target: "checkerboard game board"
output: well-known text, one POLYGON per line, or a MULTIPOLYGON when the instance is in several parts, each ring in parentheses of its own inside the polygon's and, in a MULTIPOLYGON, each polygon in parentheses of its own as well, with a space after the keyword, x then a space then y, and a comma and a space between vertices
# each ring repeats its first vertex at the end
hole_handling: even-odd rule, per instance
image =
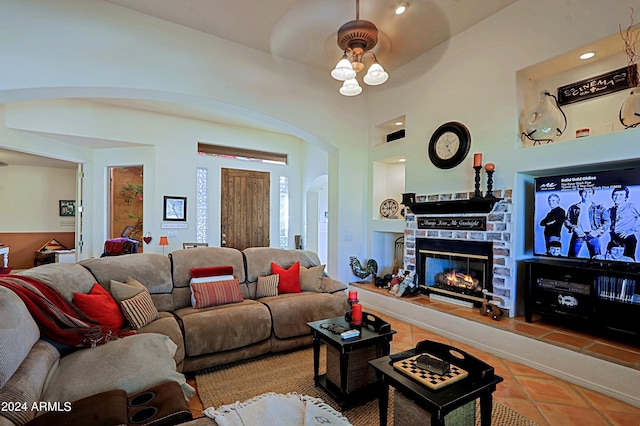
POLYGON ((448 372, 443 375, 431 372, 416 365, 416 359, 421 355, 417 355, 409 358, 397 361, 393 365, 394 369, 395 369, 412 379, 431 389, 438 389, 458 381, 468 376, 468 372, 450 363, 450 368, 448 372))

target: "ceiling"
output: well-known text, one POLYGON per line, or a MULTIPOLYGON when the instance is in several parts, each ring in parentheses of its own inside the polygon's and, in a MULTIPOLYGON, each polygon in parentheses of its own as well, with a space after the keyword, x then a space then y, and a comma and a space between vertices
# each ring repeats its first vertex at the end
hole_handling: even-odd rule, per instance
MULTIPOLYGON (((276 56, 329 72, 337 62, 342 53, 336 42, 336 34, 341 25, 356 18, 356 0, 183 0, 104 0, 154 17, 220 37, 276 56)), ((385 69, 393 70, 511 4, 517 0, 408 0, 409 6, 404 15, 396 16, 393 10, 394 0, 364 0, 360 2, 360 18, 374 23, 379 29, 379 41, 373 51, 385 69)))
MULTIPOLYGON (((179 0, 101 0, 170 22, 200 31, 326 72, 329 79, 329 72, 335 65, 342 53, 336 42, 336 34, 341 25, 356 18, 356 0, 179 0)), ((392 7, 396 0, 363 0, 360 4, 360 18, 374 23, 379 29, 379 42, 373 50, 379 61, 387 71, 392 71, 468 28, 515 2, 517 0, 408 0, 409 6, 404 15, 395 16, 392 7)), ((50 163, 40 157, 0 150, 0 162, 27 166, 31 158, 34 166, 75 167, 73 163, 56 160, 50 163)), ((133 100, 110 101, 121 106, 160 112, 167 110, 176 113, 176 105, 171 107, 133 100)), ((199 118, 209 113, 191 110, 177 113, 199 118)))

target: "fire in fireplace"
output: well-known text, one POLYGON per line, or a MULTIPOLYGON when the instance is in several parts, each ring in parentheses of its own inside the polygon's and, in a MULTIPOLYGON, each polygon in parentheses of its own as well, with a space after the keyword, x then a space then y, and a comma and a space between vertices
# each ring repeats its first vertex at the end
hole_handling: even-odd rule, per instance
POLYGON ((418 257, 417 270, 421 290, 427 293, 435 293, 454 298, 469 301, 475 304, 483 302, 484 297, 482 289, 492 290, 491 278, 492 256, 492 242, 457 240, 441 240, 424 238, 417 240, 418 257))
POLYGON ((459 288, 465 291, 482 291, 482 287, 479 284, 480 281, 471 275, 453 270, 449 273, 445 272, 436 275, 436 286, 447 288, 452 287, 459 288))

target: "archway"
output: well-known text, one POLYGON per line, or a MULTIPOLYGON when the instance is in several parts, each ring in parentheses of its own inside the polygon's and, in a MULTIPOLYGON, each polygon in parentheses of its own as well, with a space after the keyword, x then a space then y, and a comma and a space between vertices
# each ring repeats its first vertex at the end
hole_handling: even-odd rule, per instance
POLYGON ((328 225, 329 221, 328 212, 328 175, 323 175, 318 177, 309 185, 306 195, 307 204, 306 213, 306 234, 307 240, 304 247, 317 253, 322 263, 326 265, 328 256, 328 225))

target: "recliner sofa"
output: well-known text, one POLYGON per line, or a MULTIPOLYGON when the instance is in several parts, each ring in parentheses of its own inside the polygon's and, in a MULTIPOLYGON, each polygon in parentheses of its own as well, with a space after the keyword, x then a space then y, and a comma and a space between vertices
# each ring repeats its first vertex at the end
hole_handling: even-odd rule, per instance
MULTIPOLYGON (((207 248, 176 250, 167 256, 146 253, 90 259, 74 264, 47 264, 18 273, 44 282, 71 301, 75 292, 88 293, 96 282, 109 291, 112 280, 124 282, 132 278, 144 284, 159 312, 158 318, 138 330, 137 335, 125 337, 95 348, 80 349, 62 357, 55 345, 43 338, 22 300, 6 288, 0 287, 0 403, 23 402, 25 407, 31 407, 33 402, 59 400, 63 403, 108 390, 119 389, 132 393, 166 380, 173 380, 181 384, 187 398, 193 392, 184 379, 183 372, 193 372, 211 367, 268 353, 288 350, 309 345, 312 338, 307 322, 344 315, 349 308, 344 284, 323 274, 318 280, 314 290, 256 298, 257 280, 272 273, 272 262, 286 268, 298 262, 302 267, 309 268, 321 264, 315 252, 301 250, 262 248, 247 248, 243 252, 229 248, 207 248), (244 301, 196 309, 191 306, 191 269, 230 265, 240 286, 244 301)), ((0 412, 0 426, 24 424, 38 413, 27 411, 0 412)))

